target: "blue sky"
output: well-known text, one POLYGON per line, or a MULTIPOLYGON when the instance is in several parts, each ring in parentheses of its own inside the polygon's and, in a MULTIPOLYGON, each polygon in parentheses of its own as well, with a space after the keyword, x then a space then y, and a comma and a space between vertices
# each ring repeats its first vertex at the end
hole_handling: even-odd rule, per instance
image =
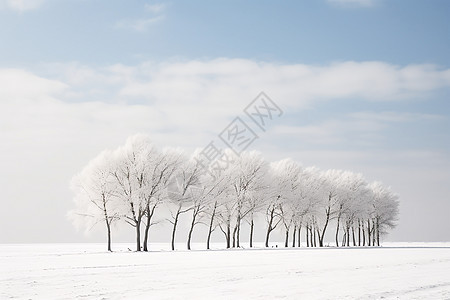
POLYGON ((324 1, 176 1, 164 2, 159 12, 144 7, 159 6, 160 2, 130 1, 69 0, 65 1, 49 0, 34 9, 21 11, 4 8, 0 13, 1 62, 5 65, 30 64, 43 61, 79 61, 92 64, 135 63, 143 59, 150 60, 170 59, 177 57, 189 59, 198 58, 234 57, 295 63, 299 62, 321 64, 334 61, 357 60, 381 60, 395 64, 432 63, 446 66, 450 63, 449 52, 450 27, 448 17, 450 3, 445 0, 421 1, 367 1, 372 5, 342 4, 324 1), (120 22, 137 22, 151 19, 156 20, 137 30, 120 26, 120 22))
POLYGON ((450 240, 445 223, 446 213, 450 208, 450 133, 450 17, 450 2, 445 0, 420 1, 372 0, 263 1, 139 1, 71 0, 0 0, 0 136, 5 145, 1 149, 5 171, 0 180, 5 192, 2 200, 9 209, 0 211, 0 228, 6 228, 16 215, 23 214, 38 224, 31 230, 24 224, 17 228, 18 234, 3 231, 0 242, 67 241, 85 241, 84 236, 75 232, 65 215, 71 204, 70 178, 101 150, 120 145, 129 135, 139 132, 147 133, 162 146, 179 146, 190 150, 204 146, 227 126, 262 89, 282 107, 286 114, 252 146, 270 159, 292 157, 305 165, 353 170, 364 174, 368 180, 381 180, 401 195, 401 218, 399 228, 389 237, 394 240, 450 240), (416 221, 420 212, 423 216, 425 225, 416 221))

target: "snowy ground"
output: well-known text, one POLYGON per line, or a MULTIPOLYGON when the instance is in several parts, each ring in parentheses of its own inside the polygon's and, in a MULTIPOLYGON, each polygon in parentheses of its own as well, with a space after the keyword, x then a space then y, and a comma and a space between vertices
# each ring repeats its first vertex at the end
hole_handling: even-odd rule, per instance
POLYGON ((114 245, 119 252, 106 253, 102 244, 46 244, 42 245, 0 245, 0 299, 212 299, 274 299, 278 298, 299 299, 450 299, 450 244, 386 244, 383 248, 337 249, 333 248, 313 249, 273 249, 194 251, 167 251, 164 245, 153 245, 153 252, 147 253, 128 252, 126 244, 114 245))

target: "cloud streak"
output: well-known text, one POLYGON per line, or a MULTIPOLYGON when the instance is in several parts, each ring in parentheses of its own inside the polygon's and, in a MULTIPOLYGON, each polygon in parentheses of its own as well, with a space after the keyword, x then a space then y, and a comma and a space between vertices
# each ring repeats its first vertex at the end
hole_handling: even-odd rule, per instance
POLYGON ((45 2, 45 0, 0 0, 0 9, 9 9, 18 12, 22 12, 36 9, 43 5, 45 2))
POLYGON ((145 10, 154 14, 162 13, 166 8, 166 4, 162 3, 158 3, 156 4, 145 4, 144 6, 145 10))
POLYGON ((372 7, 376 4, 377 0, 327 0, 328 3, 333 5, 345 7, 372 7))
POLYGON ((138 32, 145 32, 150 26, 163 20, 164 18, 163 14, 160 16, 133 20, 122 20, 116 23, 116 28, 126 28, 131 29, 138 32))
POLYGON ((145 4, 144 7, 145 11, 151 15, 143 18, 131 19, 127 19, 118 21, 115 25, 116 28, 120 28, 129 29, 133 30, 137 32, 144 32, 148 30, 151 26, 164 20, 165 18, 164 12, 166 9, 166 5, 163 3, 158 3, 154 4, 145 4))

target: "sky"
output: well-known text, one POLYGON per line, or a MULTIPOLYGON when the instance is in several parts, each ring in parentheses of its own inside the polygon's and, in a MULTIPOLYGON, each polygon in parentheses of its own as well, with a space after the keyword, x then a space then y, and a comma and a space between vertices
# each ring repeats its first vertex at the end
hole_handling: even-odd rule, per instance
MULTIPOLYGON (((362 173, 370 181, 379 180, 400 195, 400 223, 387 239, 391 241, 450 241, 447 213, 450 209, 450 19, 450 1, 372 0, 262 1, 238 1, 0 0, 0 161, 2 168, 0 175, 0 243, 63 242, 102 241, 103 235, 94 233, 88 236, 76 230, 67 218, 67 212, 74 207, 70 179, 103 149, 115 148, 124 143, 127 137, 137 133, 147 134, 159 145, 180 147, 190 150, 208 145, 237 115, 245 120, 244 108, 263 90, 284 112, 249 148, 260 151, 269 161, 290 157, 307 166, 317 166, 323 169, 338 168, 362 173)), ((123 234, 122 240, 133 240, 132 235, 123 234)), ((165 240, 166 234, 154 238, 165 240)))

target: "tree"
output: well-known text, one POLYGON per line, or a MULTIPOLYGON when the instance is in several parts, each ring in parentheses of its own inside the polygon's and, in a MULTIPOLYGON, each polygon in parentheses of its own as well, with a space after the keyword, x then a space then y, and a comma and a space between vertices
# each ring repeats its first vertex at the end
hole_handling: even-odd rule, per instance
POLYGON ((221 166, 222 171, 220 175, 226 178, 225 182, 229 182, 229 188, 222 193, 223 196, 219 214, 217 214, 219 221, 219 227, 226 238, 227 248, 231 248, 231 236, 233 239, 233 247, 240 247, 240 231, 242 221, 258 207, 256 204, 257 195, 263 191, 266 185, 264 178, 266 172, 267 166, 260 153, 254 151, 248 152, 245 151, 238 155, 229 149, 224 149, 224 155, 226 163, 221 166))
MULTIPOLYGON (((171 246, 172 250, 175 250, 175 237, 180 215, 192 210, 194 207, 189 205, 194 201, 193 199, 199 194, 198 190, 201 189, 200 182, 200 178, 202 171, 201 167, 194 158, 189 159, 184 154, 179 157, 183 157, 178 165, 177 170, 172 177, 171 182, 168 188, 169 209, 172 218, 168 220, 172 225, 172 229, 171 246)), ((195 207, 198 209, 195 213, 198 217, 200 206, 195 207)), ((194 218, 193 222, 195 226, 196 221, 194 218)))
MULTIPOLYGON (((300 186, 300 175, 302 171, 301 167, 297 163, 290 159, 286 159, 273 163, 271 166, 274 172, 274 177, 278 191, 279 209, 281 219, 285 229, 285 247, 288 247, 289 233, 290 230, 295 221, 296 215, 299 211, 300 202, 298 201, 297 192, 300 186)), ((296 231, 295 227, 294 231, 296 231)))
POLYGON ((265 189, 266 185, 265 178, 267 167, 266 163, 261 154, 255 151, 247 152, 243 151, 239 156, 235 156, 234 161, 234 168, 230 168, 226 171, 230 170, 234 176, 230 176, 232 181, 231 186, 232 186, 231 190, 235 202, 236 214, 235 227, 233 233, 233 247, 235 246, 240 247, 240 232, 242 220, 248 215, 252 213, 257 206, 255 202, 261 192, 265 189))
POLYGON ((171 249, 175 250, 175 238, 180 216, 191 211, 191 220, 187 238, 187 248, 190 249, 194 230, 198 224, 207 223, 208 229, 206 244, 210 248, 211 235, 218 226, 225 236, 227 248, 240 246, 240 232, 243 221, 248 223, 250 230, 249 243, 252 248, 256 220, 259 215, 265 215, 267 224, 265 244, 268 248, 271 233, 281 224, 285 235, 285 247, 289 246, 290 232, 292 237, 292 247, 301 246, 301 232, 304 228, 307 246, 323 246, 327 229, 334 223, 336 246, 365 245, 380 245, 381 236, 395 227, 398 216, 398 196, 378 182, 367 184, 363 176, 349 171, 333 170, 321 171, 314 167, 303 168, 296 162, 290 159, 273 162, 269 166, 258 152, 244 151, 239 155, 226 148, 215 161, 205 167, 198 158, 203 152, 196 151, 192 157, 177 149, 167 149, 160 152, 147 135, 136 135, 127 139, 125 144, 113 151, 102 152, 71 180, 75 195, 76 209, 69 214, 75 224, 90 228, 100 222, 105 224, 109 251, 111 247, 112 224, 119 219, 135 228, 136 251, 141 251, 141 231, 143 227, 143 250, 148 251, 149 232, 152 225, 158 223, 156 212, 164 201, 172 217, 168 219, 172 226, 171 249))
POLYGON ((267 191, 269 187, 268 184, 262 184, 260 188, 252 192, 250 192, 246 195, 249 208, 249 213, 245 219, 250 226, 249 243, 249 247, 252 248, 253 246, 253 239, 255 227, 255 220, 256 216, 260 211, 264 209, 268 199, 267 191))
MULTIPOLYGON (((305 220, 311 220, 311 223, 317 224, 316 210, 324 197, 323 193, 321 193, 322 183, 321 177, 319 175, 319 171, 315 167, 303 168, 297 178, 297 187, 294 191, 294 203, 293 208, 295 212, 293 220, 294 226, 293 241, 293 245, 295 245, 295 231, 298 230, 298 236, 297 234, 298 241, 297 246, 301 247, 301 229, 305 220)), ((318 231, 319 241, 319 245, 323 244, 318 231)))
POLYGON ((339 245, 338 241, 340 224, 344 218, 344 231, 345 243, 341 246, 349 246, 350 236, 350 230, 356 218, 357 213, 359 213, 359 205, 367 192, 367 183, 361 174, 348 171, 344 171, 338 176, 334 177, 334 179, 339 186, 340 193, 336 198, 336 211, 337 217, 335 238, 337 247, 339 245))
POLYGON ((111 242, 111 227, 113 222, 118 220, 120 215, 117 209, 117 200, 116 195, 117 191, 117 187, 111 174, 111 151, 104 151, 89 163, 80 173, 73 177, 71 184, 72 188, 75 192, 74 200, 76 204, 76 209, 70 212, 69 215, 76 224, 81 224, 87 228, 90 228, 100 222, 104 222, 107 234, 107 247, 108 251, 112 251, 111 242))
POLYGON ((284 173, 285 161, 279 161, 270 163, 269 174, 271 184, 269 186, 267 201, 266 206, 266 219, 267 225, 265 243, 265 247, 269 247, 269 243, 270 235, 277 227, 283 220, 282 213, 283 198, 286 197, 286 192, 288 189, 289 183, 284 173))
MULTIPOLYGON (((231 180, 225 175, 230 175, 230 173, 224 174, 222 172, 229 167, 227 157, 225 157, 218 161, 216 165, 212 165, 208 166, 205 173, 200 178, 202 188, 201 199, 194 201, 193 206, 197 206, 199 209, 194 209, 191 224, 190 235, 193 230, 197 216, 208 218, 208 231, 206 244, 206 248, 210 250, 211 235, 220 224, 217 217, 221 215, 222 204, 226 201, 225 196, 228 189, 229 189, 231 180)), ((194 155, 195 159, 200 159, 198 152, 194 155)), ((187 240, 190 240, 189 236, 187 240)), ((190 248, 189 244, 187 248, 190 248)))
POLYGON ((151 226, 157 223, 154 218, 156 208, 162 203, 166 196, 165 192, 169 184, 171 179, 179 166, 181 157, 180 152, 170 149, 166 149, 165 151, 161 152, 152 147, 144 153, 144 158, 145 163, 144 178, 143 185, 141 189, 142 196, 145 200, 146 211, 145 209, 146 220, 143 247, 144 245, 144 251, 148 251, 148 242, 149 230, 151 226))
POLYGON ((305 169, 305 170, 300 178, 302 182, 301 187, 299 190, 299 196, 304 201, 303 215, 300 215, 301 219, 306 220, 306 234, 307 244, 313 247, 312 239, 316 232, 319 243, 319 247, 323 247, 324 237, 330 221, 333 217, 333 210, 335 198, 337 195, 337 186, 333 185, 333 181, 329 179, 331 175, 327 172, 324 172, 314 167, 310 167, 305 169))
POLYGON ((389 228, 390 229, 395 228, 398 217, 399 208, 398 196, 392 192, 390 188, 386 188, 379 182, 374 182, 369 185, 372 196, 372 204, 373 208, 372 215, 372 221, 374 228, 373 233, 374 235, 373 240, 376 240, 377 245, 380 246, 380 235, 385 234, 389 228))
POLYGON ((141 224, 147 210, 148 198, 146 193, 147 171, 149 162, 147 160, 153 151, 153 144, 147 136, 141 135, 136 135, 127 139, 125 145, 120 147, 113 152, 114 158, 113 168, 111 172, 115 179, 118 186, 118 196, 122 201, 124 205, 123 218, 125 222, 134 227, 136 231, 136 251, 141 251, 141 224))

